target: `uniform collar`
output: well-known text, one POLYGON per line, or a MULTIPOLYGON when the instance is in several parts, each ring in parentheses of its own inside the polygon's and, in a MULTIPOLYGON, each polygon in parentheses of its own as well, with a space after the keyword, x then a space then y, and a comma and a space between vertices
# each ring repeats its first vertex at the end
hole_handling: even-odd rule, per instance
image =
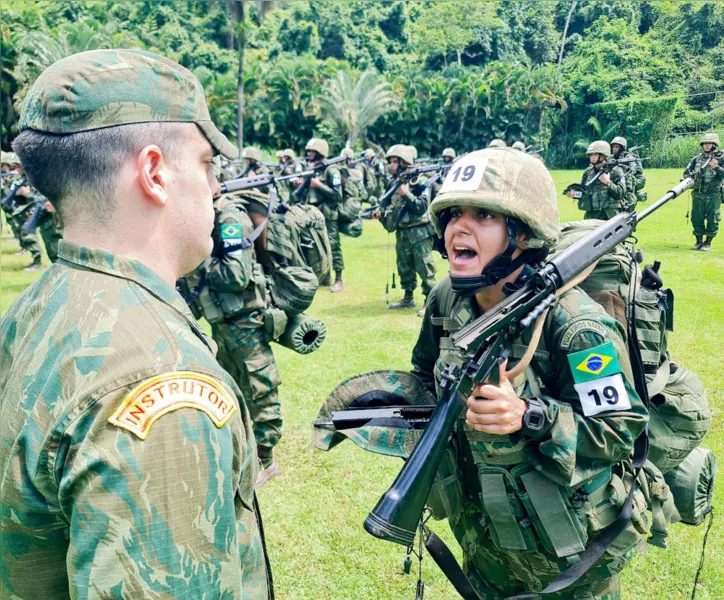
POLYGON ((58 252, 59 260, 68 266, 85 270, 100 272, 110 276, 124 279, 135 282, 161 301, 169 305, 181 313, 190 322, 196 323, 184 300, 178 292, 155 272, 139 261, 115 254, 105 250, 80 246, 64 240, 60 240, 58 252))

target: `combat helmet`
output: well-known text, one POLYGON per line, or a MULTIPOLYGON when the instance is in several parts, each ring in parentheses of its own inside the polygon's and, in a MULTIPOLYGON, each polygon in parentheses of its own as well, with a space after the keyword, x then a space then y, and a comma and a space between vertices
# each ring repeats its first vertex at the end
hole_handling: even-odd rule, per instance
POLYGON ((456 156, 455 150, 452 148, 445 148, 442 153, 442 157, 444 158, 446 157, 455 158, 456 156))
POLYGON ((369 148, 365 150, 364 155, 366 159, 374 159, 376 155, 375 151, 371 148, 369 148))
POLYGON ((598 140, 591 143, 588 147, 586 151, 586 155, 590 155, 596 153, 606 158, 611 157, 611 149, 609 143, 603 140, 598 140))
POLYGON ((12 168, 13 167, 18 167, 22 166, 19 157, 13 152, 2 152, 2 164, 7 165, 12 168))
POLYGON ((625 152, 627 149, 627 141, 624 137, 620 136, 616 136, 618 137, 614 137, 611 141, 610 144, 612 147, 615 143, 616 144, 620 145, 625 152))
POLYGON ((700 142, 700 145, 703 145, 705 143, 709 143, 714 144, 717 148, 720 144, 719 137, 717 133, 705 133, 700 142))
POLYGON ((488 148, 500 147, 501 148, 507 147, 507 145, 504 140, 496 138, 497 139, 493 139, 488 145, 488 148))
POLYGON ((258 162, 262 161, 260 150, 257 148, 252 146, 244 147, 242 154, 242 158, 247 159, 258 162))
POLYGON ((305 147, 305 151, 311 150, 316 152, 324 158, 326 158, 329 154, 329 147, 327 142, 319 138, 311 138, 307 143, 305 147))
POLYGON ((448 174, 441 187, 440 192, 430 205, 430 215, 437 233, 442 239, 449 216, 445 209, 460 205, 473 206, 504 214, 508 231, 508 247, 488 263, 480 275, 470 277, 450 276, 453 289, 459 295, 472 295, 504 278, 524 264, 535 264, 543 260, 560 236, 560 216, 554 182, 550 174, 541 161, 530 155, 509 149, 488 148, 471 153, 458 160, 461 169, 474 167, 472 177, 464 182, 453 174, 448 174), (517 247, 517 235, 521 230, 523 224, 531 230, 532 236, 526 240, 526 249, 513 260, 512 255, 517 247))
POLYGON ((282 150, 278 153, 281 158, 288 158, 292 161, 296 159, 296 156, 293 150, 289 148, 287 148, 282 150))
POLYGON ((418 152, 416 147, 412 145, 407 146, 407 148, 411 151, 413 159, 413 163, 418 157, 418 152))
POLYGON ((523 152, 527 151, 524 143, 520 141, 517 141, 513 143, 511 147, 515 150, 521 151, 523 152))
POLYGON ((395 157, 402 161, 406 162, 409 166, 414 163, 415 157, 411 149, 413 147, 400 144, 396 144, 391 146, 385 156, 386 160, 395 157))
POLYGON ((341 151, 340 156, 348 159, 352 159, 353 158, 355 154, 353 149, 347 146, 341 151))

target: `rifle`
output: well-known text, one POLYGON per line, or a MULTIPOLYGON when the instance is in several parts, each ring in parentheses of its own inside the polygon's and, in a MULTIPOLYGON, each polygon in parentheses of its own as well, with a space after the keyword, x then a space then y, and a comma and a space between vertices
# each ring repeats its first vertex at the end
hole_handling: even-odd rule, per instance
POLYGON ((323 171, 330 166, 348 161, 347 157, 341 156, 328 160, 324 160, 317 164, 313 165, 310 168, 296 175, 299 177, 303 177, 303 181, 301 185, 295 189, 292 193, 296 200, 300 202, 304 193, 309 186, 311 180, 319 171, 323 171))
POLYGON ((416 429, 423 429, 429 421, 430 416, 434 411, 436 405, 402 405, 375 408, 357 409, 350 409, 332 412, 331 424, 338 430, 352 429, 370 425, 384 425, 380 420, 397 419, 403 419, 405 423, 416 429))
POLYGON ((20 174, 17 172, 19 171, 6 171, 8 172, 4 172, 0 173, 0 178, 3 178, 16 175, 20 174))
POLYGON ((237 178, 224 182, 220 184, 222 194, 238 191, 247 190, 270 185, 274 185, 280 181, 298 178, 304 176, 312 176, 315 170, 309 169, 308 170, 285 175, 264 174, 251 177, 237 178))
POLYGON ((584 185, 584 187, 588 187, 598 180, 603 173, 610 173, 615 166, 621 165, 630 168, 629 166, 640 161, 649 160, 651 157, 645 157, 643 158, 632 156, 618 159, 610 157, 605 161, 601 169, 598 170, 584 185))
MULTIPOLYGON (((718 150, 716 151, 712 151, 706 162, 702 166, 699 170, 703 170, 710 163, 712 159, 717 159, 717 161, 721 160, 724 155, 724 150, 718 150)), ((695 177, 699 174, 690 173, 691 177, 695 177)), ((687 168, 687 172, 689 172, 688 167, 687 168)))
POLYGON ((22 232, 31 233, 37 229, 41 214, 46 201, 45 199, 40 199, 35 201, 35 204, 33 212, 29 218, 26 221, 21 228, 22 232))
POLYGON ((0 204, 5 211, 10 211, 13 205, 14 200, 18 190, 26 184, 25 179, 23 178, 16 181, 12 184, 8 194, 2 201, 0 204))
MULTIPOLYGON (((462 368, 450 363, 444 371, 440 385, 441 396, 420 439, 392 485, 380 500, 364 522, 365 530, 375 537, 407 546, 412 544, 432 485, 456 423, 466 405, 466 400, 478 385, 496 375, 500 364, 510 356, 514 341, 537 321, 556 300, 556 292, 573 280, 618 244, 626 240, 636 228, 637 224, 663 205, 694 185, 694 179, 686 178, 649 207, 638 214, 632 210, 617 215, 551 259, 517 290, 493 308, 451 336, 451 343, 467 352, 466 361, 462 368)), ((596 545, 592 552, 600 550, 596 545)))

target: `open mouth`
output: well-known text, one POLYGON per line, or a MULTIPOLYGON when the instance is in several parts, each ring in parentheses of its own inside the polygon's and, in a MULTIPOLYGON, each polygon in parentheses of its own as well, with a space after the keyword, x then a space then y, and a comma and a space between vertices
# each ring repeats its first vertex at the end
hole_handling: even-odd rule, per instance
POLYGON ((476 258, 478 253, 474 250, 468 247, 457 245, 453 247, 452 258, 452 262, 457 265, 461 266, 469 263, 476 258))

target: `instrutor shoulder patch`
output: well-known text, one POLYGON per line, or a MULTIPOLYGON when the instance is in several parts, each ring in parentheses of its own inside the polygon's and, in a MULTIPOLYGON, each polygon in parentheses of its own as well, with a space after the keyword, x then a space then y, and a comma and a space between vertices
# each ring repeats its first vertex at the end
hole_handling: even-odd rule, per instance
POLYGON ((127 430, 143 440, 147 438, 154 422, 167 413, 183 408, 194 408, 207 414, 218 429, 224 427, 236 410, 235 399, 223 385, 211 377, 194 372, 178 371, 168 373, 146 380, 129 393, 115 412, 108 420, 112 424, 127 430))

